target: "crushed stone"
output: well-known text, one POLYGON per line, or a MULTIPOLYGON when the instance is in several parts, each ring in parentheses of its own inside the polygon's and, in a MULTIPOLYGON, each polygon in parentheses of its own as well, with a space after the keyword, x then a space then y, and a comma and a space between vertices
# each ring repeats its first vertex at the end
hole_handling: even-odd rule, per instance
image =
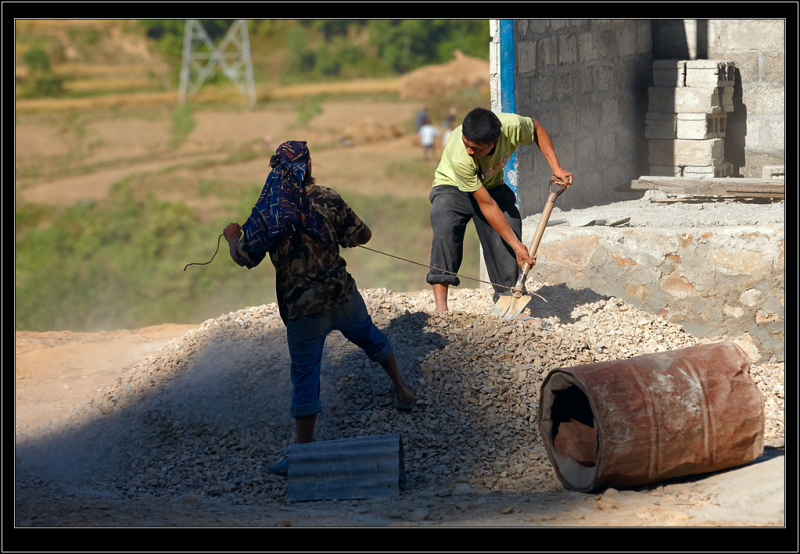
MULTIPOLYGON (((677 349, 703 343, 676 325, 613 297, 530 280, 526 286, 548 300, 531 298, 529 321, 507 321, 487 313, 492 305, 490 289, 451 289, 450 313, 434 313, 432 295, 427 291, 406 294, 371 288, 361 291, 375 323, 391 338, 400 367, 417 392, 416 409, 407 414, 393 408, 389 379, 380 367, 336 331, 326 341, 321 384, 322 413, 317 420, 316 441, 399 433, 403 442, 407 487, 421 492, 468 484, 473 490, 527 492, 562 490, 538 433, 538 395, 543 379, 551 369, 677 349)), ((70 415, 68 427, 57 434, 17 436, 16 467, 17 487, 36 487, 43 495, 88 494, 133 499, 144 496, 215 498, 238 504, 286 502, 286 480, 263 470, 285 456, 294 440, 294 422, 289 415, 291 388, 285 330, 275 303, 247 308, 209 319, 121 375, 116 384, 70 415)), ((765 398, 766 444, 784 444, 783 363, 753 365, 750 373, 765 398)))

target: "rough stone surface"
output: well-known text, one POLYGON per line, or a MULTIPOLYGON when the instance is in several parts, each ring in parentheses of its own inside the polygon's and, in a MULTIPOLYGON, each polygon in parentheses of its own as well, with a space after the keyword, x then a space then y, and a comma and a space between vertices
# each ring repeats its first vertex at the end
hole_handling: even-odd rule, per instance
MULTIPOLYGON (((408 490, 443 494, 499 491, 519 494, 562 490, 538 433, 538 395, 544 377, 550 369, 688 347, 703 342, 667 320, 634 308, 620 299, 581 290, 529 281, 528 286, 548 301, 534 297, 528 310, 539 316, 523 321, 508 321, 488 314, 492 295, 486 290, 454 289, 449 314, 433 313, 430 293, 396 293, 372 289, 362 291, 374 321, 391 338, 402 370, 416 390, 416 409, 408 414, 393 409, 388 380, 381 368, 336 332, 326 342, 322 375, 323 414, 318 417, 316 440, 399 433, 403 439, 408 490)), ((285 456, 294 438, 289 409, 291 385, 285 331, 274 304, 249 308, 210 319, 143 360, 69 417, 67 426, 54 435, 36 429, 17 434, 16 473, 18 491, 61 497, 72 494, 132 500, 165 496, 183 504, 217 499, 234 504, 262 505, 285 502, 287 480, 267 473, 263 469, 285 456)), ((767 444, 782 446, 784 433, 783 363, 754 365, 750 372, 765 398, 767 444)), ((410 521, 424 521, 433 514, 422 504, 410 521)))
MULTIPOLYGON (((641 199, 614 203, 580 210, 560 210, 558 200, 549 220, 553 224, 545 230, 538 252, 537 264, 530 275, 548 282, 562 282, 573 288, 586 288, 601 294, 618 296, 651 313, 657 313, 700 337, 740 342, 754 361, 784 360, 785 231, 785 206, 783 201, 755 200, 713 200, 690 202, 678 195, 667 195, 658 191, 647 191, 641 199), (615 226, 610 225, 627 219, 625 223, 615 226)), ((539 221, 540 213, 523 219, 523 242, 529 246, 539 221)))

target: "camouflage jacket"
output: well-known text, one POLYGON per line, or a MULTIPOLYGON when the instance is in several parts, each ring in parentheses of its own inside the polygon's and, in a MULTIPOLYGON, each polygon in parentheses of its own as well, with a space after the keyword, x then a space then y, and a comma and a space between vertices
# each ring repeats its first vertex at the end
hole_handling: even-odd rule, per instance
MULTIPOLYGON (((356 289, 356 282, 346 270, 346 261, 339 255, 339 247, 354 247, 359 244, 356 239, 365 225, 335 190, 317 185, 307 185, 306 190, 309 200, 317 211, 323 215, 326 228, 336 238, 331 247, 300 231, 293 240, 285 239, 278 243, 269 253, 270 259, 276 270, 276 292, 280 315, 284 321, 323 311, 345 303, 356 289)), ((241 236, 237 249, 240 256, 249 260, 247 245, 241 236)))

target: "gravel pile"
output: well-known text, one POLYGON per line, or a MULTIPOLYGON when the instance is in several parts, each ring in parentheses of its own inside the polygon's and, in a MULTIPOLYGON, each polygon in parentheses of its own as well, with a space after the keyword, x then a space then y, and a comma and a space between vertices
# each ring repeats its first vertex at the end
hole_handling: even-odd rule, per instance
MULTIPOLYGON (((408 414, 393 407, 389 381, 382 369, 335 331, 327 340, 322 375, 323 413, 318 417, 316 440, 400 433, 410 490, 457 488, 462 483, 491 490, 526 492, 561 489, 538 433, 538 395, 543 378, 552 369, 681 348, 702 343, 674 324, 637 309, 616 298, 602 297, 591 291, 529 282, 528 287, 547 299, 532 298, 533 320, 509 322, 486 313, 492 304, 489 290, 452 289, 449 314, 434 313, 431 293, 393 293, 379 288, 362 291, 373 318, 392 340, 401 369, 417 392, 416 409, 408 414)), ((138 364, 85 407, 71 415, 69 428, 55 436, 17 438, 17 486, 36 486, 51 494, 87 493, 115 497, 205 495, 236 503, 259 503, 285 500, 286 480, 266 473, 263 468, 284 457, 294 440, 294 422, 289 416, 291 388, 285 330, 273 303, 212 318, 138 364)), ((751 373, 765 398, 767 444, 783 445, 783 363, 752 366, 751 373)))

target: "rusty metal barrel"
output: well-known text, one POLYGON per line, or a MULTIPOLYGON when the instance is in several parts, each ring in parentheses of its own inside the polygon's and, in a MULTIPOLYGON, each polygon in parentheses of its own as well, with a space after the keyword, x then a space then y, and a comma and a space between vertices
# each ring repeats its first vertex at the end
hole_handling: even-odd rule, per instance
POLYGON ((735 343, 722 342, 617 360, 551 370, 542 384, 539 407, 539 426, 548 456, 562 484, 569 490, 587 492, 604 487, 625 488, 688 475, 711 472, 743 465, 761 456, 764 448, 764 415, 762 394, 750 375, 750 362, 745 352, 735 343))

